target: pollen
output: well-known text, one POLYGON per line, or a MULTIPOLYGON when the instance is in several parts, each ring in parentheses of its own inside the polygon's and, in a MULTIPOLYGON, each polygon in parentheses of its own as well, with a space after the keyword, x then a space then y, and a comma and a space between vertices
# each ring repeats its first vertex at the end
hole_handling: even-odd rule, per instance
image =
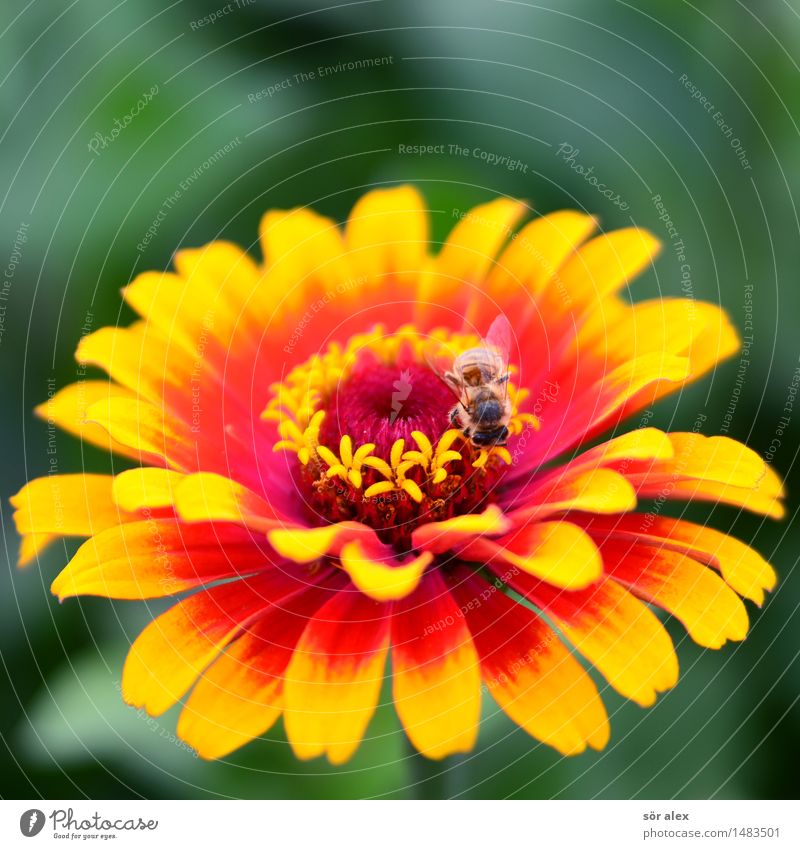
MULTIPOLYGON (((283 382, 274 385, 262 419, 275 422, 279 438, 273 450, 291 452, 298 458, 297 477, 300 491, 305 493, 308 509, 323 521, 357 520, 373 526, 388 543, 406 543, 413 529, 422 522, 438 521, 475 510, 492 501, 497 481, 514 459, 506 447, 475 448, 460 430, 452 427, 449 414, 456 399, 426 361, 425 350, 431 339, 459 352, 479 344, 477 337, 438 330, 424 337, 408 326, 390 335, 380 326, 353 338, 343 347, 335 344, 291 371, 283 382)), ((529 395, 509 382, 508 391, 513 405, 509 433, 517 435, 527 428, 539 429, 535 414, 518 411, 529 395)))

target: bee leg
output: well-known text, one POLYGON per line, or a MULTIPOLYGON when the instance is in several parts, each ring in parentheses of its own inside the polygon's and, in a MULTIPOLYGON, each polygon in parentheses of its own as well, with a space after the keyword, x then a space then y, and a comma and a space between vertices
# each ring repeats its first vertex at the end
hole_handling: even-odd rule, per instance
POLYGON ((458 417, 458 406, 456 405, 451 409, 449 419, 450 417, 450 423, 454 426, 458 426, 459 422, 458 417))

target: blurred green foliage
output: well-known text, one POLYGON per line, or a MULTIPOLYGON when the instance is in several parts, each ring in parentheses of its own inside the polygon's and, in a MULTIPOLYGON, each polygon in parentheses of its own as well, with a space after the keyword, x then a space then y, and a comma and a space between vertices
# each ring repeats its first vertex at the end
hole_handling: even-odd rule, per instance
MULTIPOLYGON (((7 497, 48 467, 46 426, 31 415, 53 378, 59 387, 75 378, 74 347, 83 327, 129 321, 118 290, 143 268, 165 268, 174 250, 224 236, 255 249, 258 219, 266 208, 308 204, 341 220, 364 189, 388 181, 414 181, 430 200, 437 240, 453 225, 452 211, 503 193, 528 198, 540 212, 577 205, 599 215, 603 227, 646 225, 667 244, 658 265, 633 286, 632 298, 682 294, 722 303, 743 330, 748 285, 753 285, 751 354, 728 433, 767 453, 788 481, 790 518, 797 508, 800 477, 795 468, 800 408, 773 446, 800 350, 797 215, 800 15, 797 3, 550 0, 544 3, 478 0, 318 3, 305 0, 134 2, 7 0, 0 11, 0 216, 3 268, 14 259, 0 344, 3 545, 9 565, 2 573, 0 732, 3 744, 0 795, 7 797, 338 797, 440 795, 474 797, 783 797, 797 794, 793 753, 800 745, 796 524, 767 522, 720 509, 715 519, 771 557, 782 585, 761 611, 751 608, 753 632, 744 645, 701 651, 671 624, 682 666, 681 683, 646 712, 604 690, 614 732, 608 750, 565 760, 530 739, 487 703, 479 744, 474 754, 435 766, 410 758, 387 695, 362 748, 344 770, 292 759, 280 728, 220 763, 203 763, 174 740, 175 715, 150 721, 122 704, 117 687, 126 645, 161 606, 86 599, 57 605, 47 587, 76 544, 54 546, 39 565, 19 573, 7 497), (685 246, 688 282, 655 201, 658 194, 685 246), (617 196, 614 204, 566 160, 566 150, 617 196), (444 145, 446 153, 413 157, 401 145, 444 145), (487 163, 475 149, 520 162, 512 169, 487 163), (449 155, 450 144, 467 148, 467 155, 449 155)), ((659 406, 655 422, 679 430, 706 414, 704 433, 719 432, 741 365, 733 360, 706 381, 659 406)), ((108 470, 110 459, 59 435, 60 470, 108 470)))

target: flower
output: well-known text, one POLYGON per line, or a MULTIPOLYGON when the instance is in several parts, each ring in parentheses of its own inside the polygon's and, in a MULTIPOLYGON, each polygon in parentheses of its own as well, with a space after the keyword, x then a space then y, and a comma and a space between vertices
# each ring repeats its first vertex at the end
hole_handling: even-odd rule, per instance
POLYGON ((124 299, 142 318, 128 327, 103 328, 80 340, 77 361, 104 369, 111 380, 82 380, 57 392, 37 412, 80 438, 135 462, 117 475, 52 475, 31 481, 13 500, 25 564, 60 535, 89 537, 52 585, 60 600, 78 594, 141 600, 185 594, 137 637, 124 664, 124 700, 157 716, 182 701, 178 733, 204 757, 219 758, 264 732, 282 715, 289 742, 299 759, 324 755, 336 765, 353 755, 376 708, 389 655, 394 705, 413 746, 432 759, 470 750, 475 743, 484 687, 514 722, 564 755, 602 748, 610 737, 607 715, 596 685, 567 643, 619 693, 645 707, 677 682, 676 650, 653 606, 675 616, 699 645, 714 648, 745 637, 749 620, 741 596, 760 605, 777 577, 755 550, 721 532, 662 513, 666 501, 723 503, 776 518, 783 514, 781 481, 753 451, 726 437, 701 435, 702 414, 692 432, 666 433, 650 425, 650 404, 701 376, 738 349, 738 336, 719 307, 682 298, 631 303, 621 293, 630 279, 654 260, 659 243, 635 227, 592 237, 596 219, 571 210, 540 216, 516 231, 526 205, 503 197, 459 215, 439 253, 430 251, 428 212, 414 187, 374 190, 359 200, 344 228, 304 208, 265 214, 260 231, 263 265, 227 241, 177 252, 174 272, 141 273, 124 291, 124 299), (449 418, 454 396, 431 367, 430 346, 458 354, 476 346, 496 315, 506 315, 513 332, 507 393, 512 405, 507 446, 475 448, 449 418))

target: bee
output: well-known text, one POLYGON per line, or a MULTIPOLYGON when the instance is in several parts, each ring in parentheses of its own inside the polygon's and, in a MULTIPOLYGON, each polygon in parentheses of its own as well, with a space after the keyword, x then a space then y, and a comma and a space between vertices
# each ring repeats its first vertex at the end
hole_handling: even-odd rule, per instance
POLYGON ((444 383, 453 391, 458 401, 449 414, 451 425, 460 429, 476 448, 506 445, 509 433, 508 424, 511 417, 512 407, 508 394, 508 355, 511 335, 509 323, 505 317, 499 315, 491 325, 485 339, 480 346, 468 350, 456 356, 448 370, 442 370, 440 365, 436 370, 444 383))

